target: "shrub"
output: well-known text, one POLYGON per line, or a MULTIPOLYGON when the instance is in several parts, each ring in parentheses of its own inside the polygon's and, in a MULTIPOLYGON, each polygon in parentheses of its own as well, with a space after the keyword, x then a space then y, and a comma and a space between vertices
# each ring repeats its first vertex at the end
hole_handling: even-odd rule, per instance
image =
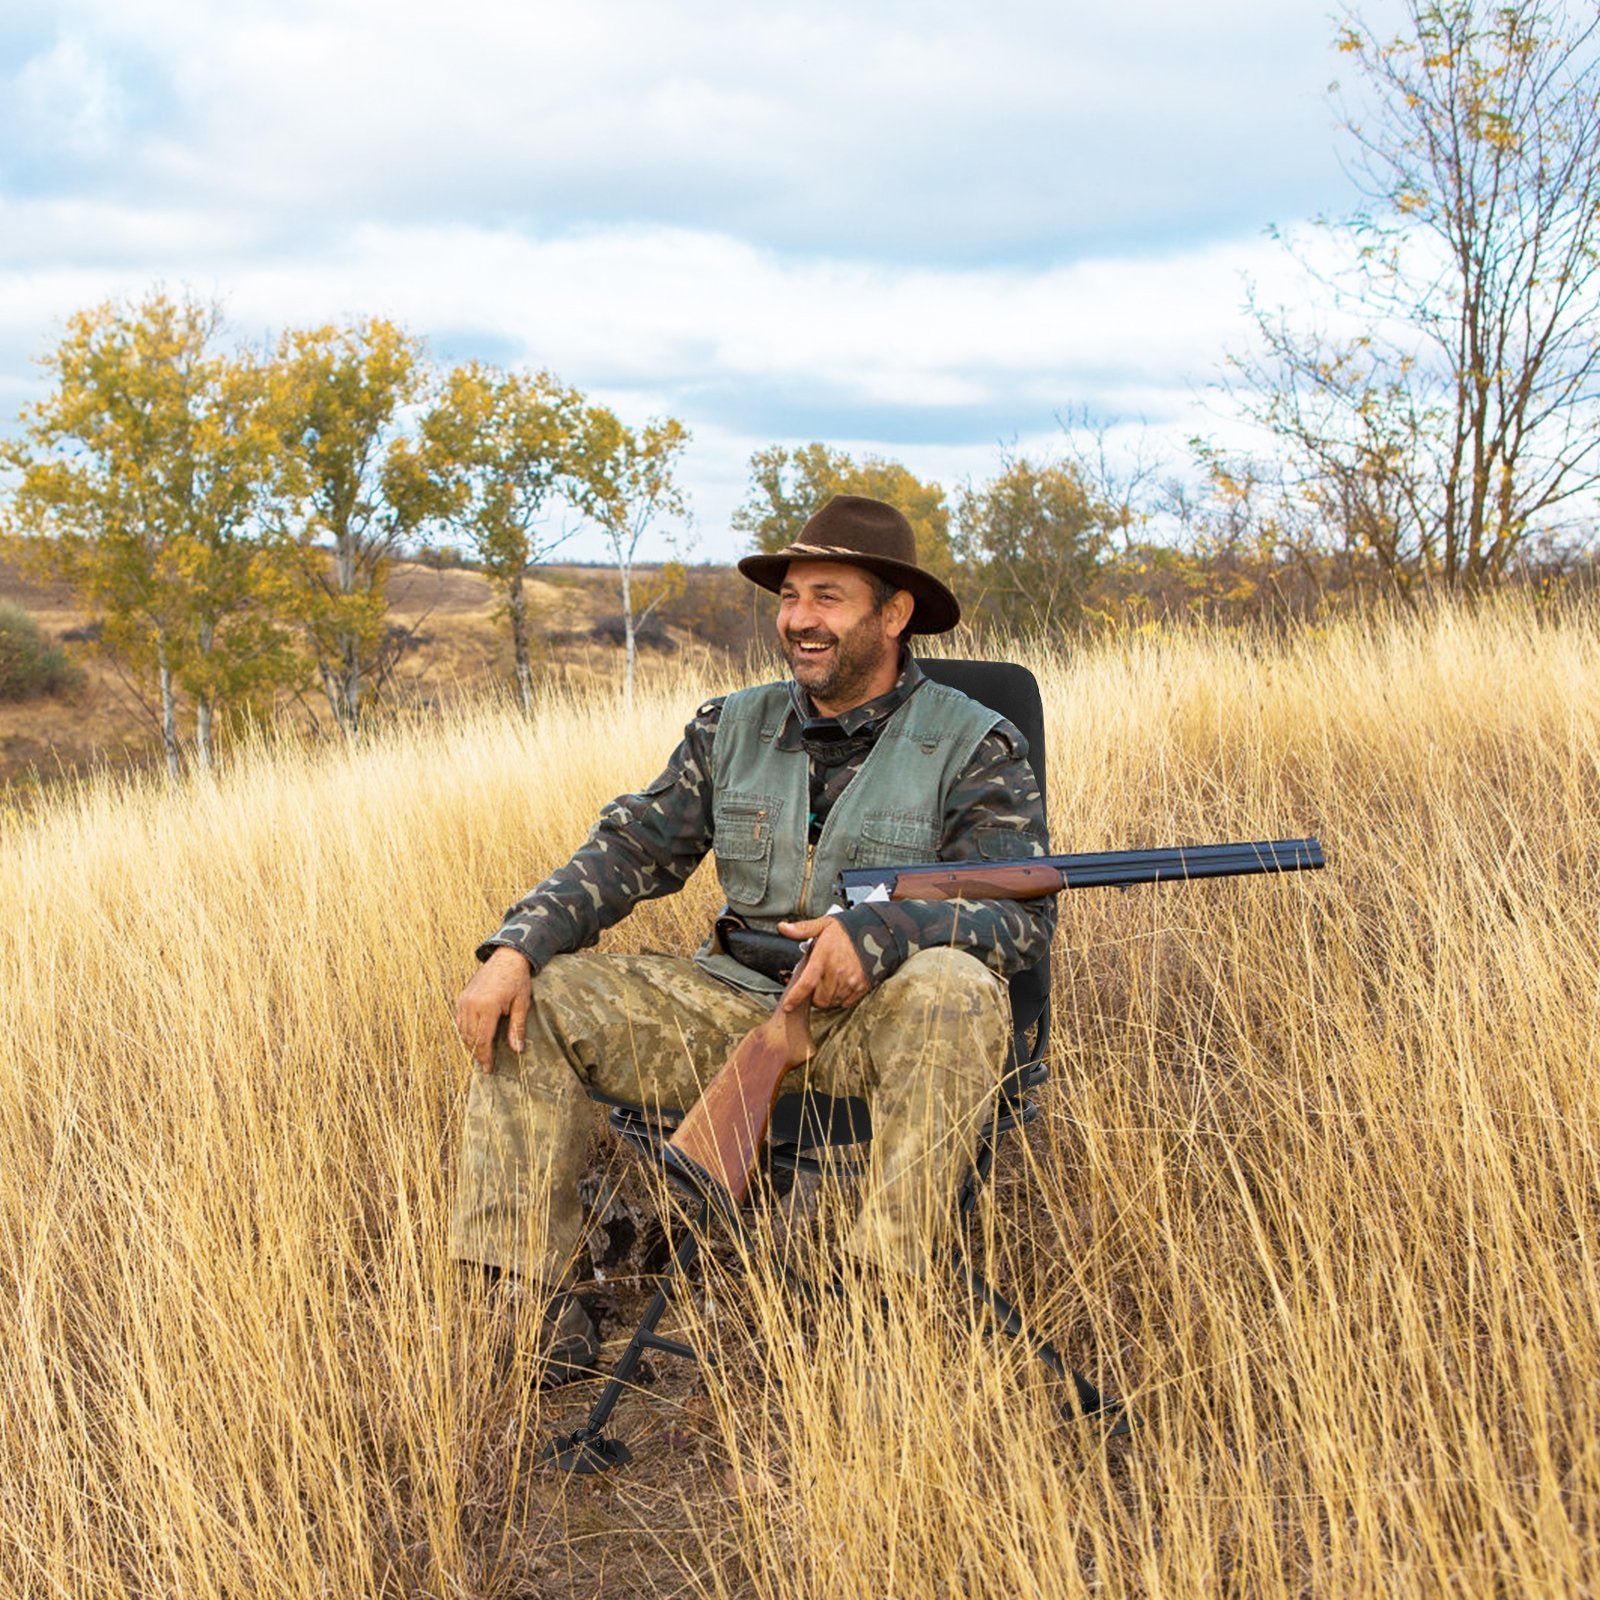
MULTIPOLYGON (((654 615, 635 623, 635 641, 637 649, 673 653, 677 648, 676 642, 667 635, 663 623, 654 615)), ((625 624, 621 614, 609 614, 598 619, 589 630, 589 637, 598 642, 621 646, 625 643, 625 624)))
POLYGON ((46 643, 35 620, 17 605, 0 602, 0 701, 16 701, 36 696, 54 694, 77 687, 82 677, 81 670, 67 658, 60 648, 46 643))

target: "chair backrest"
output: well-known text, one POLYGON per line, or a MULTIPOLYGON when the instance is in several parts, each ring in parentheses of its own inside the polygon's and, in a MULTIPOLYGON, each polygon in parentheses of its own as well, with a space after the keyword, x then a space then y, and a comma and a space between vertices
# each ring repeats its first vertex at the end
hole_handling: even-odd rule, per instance
MULTIPOLYGON (((1042 700, 1035 676, 1019 663, 963 659, 919 659, 918 664, 928 678, 958 690, 1001 715, 1019 729, 1028 742, 1030 762, 1043 800, 1046 790, 1046 742, 1042 700)), ((1014 1032, 1013 1068, 1042 1057, 1048 1038, 1050 990, 1050 959, 1048 949, 1036 964, 1009 979, 1014 1032)))

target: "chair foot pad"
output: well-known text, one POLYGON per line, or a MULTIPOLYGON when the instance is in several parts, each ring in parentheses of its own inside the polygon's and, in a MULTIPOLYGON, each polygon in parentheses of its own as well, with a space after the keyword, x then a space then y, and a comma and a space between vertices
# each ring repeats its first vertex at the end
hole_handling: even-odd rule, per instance
POLYGON ((559 1436, 548 1444, 540 1456, 540 1462, 576 1474, 598 1474, 626 1464, 632 1460, 632 1453, 621 1440, 602 1436, 589 1437, 585 1429, 580 1428, 571 1434, 559 1436))

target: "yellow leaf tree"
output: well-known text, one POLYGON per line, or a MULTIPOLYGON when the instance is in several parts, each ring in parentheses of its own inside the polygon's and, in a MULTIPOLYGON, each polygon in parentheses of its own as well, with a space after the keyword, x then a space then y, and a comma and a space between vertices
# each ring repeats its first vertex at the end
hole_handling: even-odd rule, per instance
POLYGON ((685 574, 678 562, 667 562, 658 574, 641 585, 636 568, 639 547, 646 533, 687 514, 684 495, 674 476, 675 466, 691 435, 676 419, 655 420, 638 429, 625 425, 608 407, 586 406, 572 457, 569 493, 581 512, 602 531, 610 547, 617 567, 624 629, 626 703, 632 704, 639 626, 660 604, 682 592, 685 574))
POLYGON ((260 513, 274 483, 277 455, 260 364, 216 350, 220 318, 216 308, 158 290, 131 304, 106 303, 72 316, 60 344, 43 362, 53 382, 49 394, 24 410, 21 436, 5 452, 16 476, 11 516, 28 564, 71 585, 101 626, 102 645, 155 685, 168 772, 181 772, 180 702, 193 705, 195 757, 204 769, 213 765, 218 712, 294 675, 294 655, 277 609, 284 583, 280 553, 261 533, 260 513))
POLYGON ((756 550, 771 552, 792 544, 806 520, 835 494, 857 494, 894 504, 906 515, 914 530, 921 564, 948 585, 955 578, 956 558, 951 539, 951 517, 941 485, 921 481, 899 462, 869 455, 857 461, 847 453, 817 442, 791 449, 776 445, 752 454, 750 489, 744 502, 733 515, 732 526, 747 535, 756 550))
POLYGON ((1073 629, 1082 621, 1108 541, 1109 511, 1095 501, 1079 473, 1065 463, 1034 464, 1021 457, 1005 459, 997 476, 980 487, 962 490, 957 506, 958 547, 971 577, 972 611, 994 626, 1042 634, 1073 629))
POLYGON ((1600 141, 1600 19, 1592 5, 1540 0, 1403 0, 1400 29, 1347 12, 1337 45, 1362 78, 1361 114, 1346 118, 1361 209, 1327 233, 1314 275, 1350 336, 1311 327, 1300 311, 1258 307, 1259 354, 1241 360, 1243 407, 1276 435, 1310 504, 1403 595, 1429 583, 1475 592, 1501 580, 1529 540, 1589 520, 1600 479, 1600 141))
POLYGON ((425 376, 420 344, 390 322, 376 317, 347 326, 291 331, 281 340, 273 368, 274 403, 285 470, 280 526, 298 553, 296 607, 331 714, 346 735, 357 731, 364 708, 381 688, 398 651, 387 625, 386 579, 397 552, 441 506, 437 491, 408 428, 408 408, 421 397, 425 376))
POLYGON ((524 710, 531 713, 533 700, 525 578, 530 565, 545 559, 570 531, 550 523, 562 489, 571 474, 574 442, 581 422, 582 397, 545 372, 523 375, 471 362, 450 372, 421 426, 421 460, 442 495, 437 517, 466 536, 489 580, 503 595, 512 638, 515 680, 524 710))

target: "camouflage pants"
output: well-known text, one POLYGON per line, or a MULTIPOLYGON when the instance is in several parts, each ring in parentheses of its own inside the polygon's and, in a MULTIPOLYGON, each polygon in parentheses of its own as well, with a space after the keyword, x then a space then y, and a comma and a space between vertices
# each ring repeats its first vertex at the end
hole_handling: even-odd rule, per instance
MULTIPOLYGON (((556 957, 535 979, 523 1053, 512 1054, 501 1032, 492 1073, 474 1072, 469 1090, 450 1243, 456 1259, 486 1263, 555 1286, 577 1255, 583 1225, 577 1186, 586 1164, 595 1112, 588 1090, 621 1101, 685 1110, 744 1034, 770 1014, 771 1001, 737 991, 677 956, 577 954, 556 957)), ((864 1200, 845 1245, 852 1255, 902 1271, 920 1272, 953 1211, 954 1191, 1003 1068, 1010 1029, 1006 984, 966 952, 938 948, 917 953, 851 1010, 811 1013, 816 1054, 787 1080, 787 1088, 862 1095, 870 1101, 874 1131, 864 1200)))

